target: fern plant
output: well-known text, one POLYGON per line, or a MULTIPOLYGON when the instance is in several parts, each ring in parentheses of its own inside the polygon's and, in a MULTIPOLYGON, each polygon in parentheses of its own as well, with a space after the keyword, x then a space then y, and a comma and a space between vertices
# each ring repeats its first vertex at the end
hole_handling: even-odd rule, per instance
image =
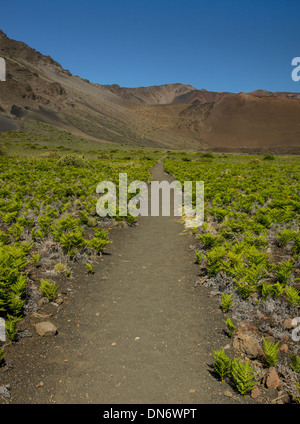
POLYGON ((265 361, 268 366, 273 367, 275 366, 278 361, 279 343, 278 341, 276 344, 262 337, 263 341, 263 349, 265 356, 265 361))
POLYGON ((17 335, 17 331, 15 330, 17 322, 22 318, 18 317, 13 317, 8 314, 7 317, 9 318, 5 321, 6 333, 6 334, 9 340, 12 342, 14 341, 17 335))
POLYGON ((35 267, 38 268, 39 266, 40 255, 37 253, 35 254, 33 254, 32 257, 33 262, 35 267))
POLYGON ((299 395, 292 394, 293 401, 297 404, 300 404, 300 384, 296 382, 296 386, 299 392, 299 395))
POLYGON ((295 236, 294 241, 294 245, 292 250, 294 254, 299 254, 300 252, 300 235, 296 235, 298 236, 295 236))
POLYGON ((273 296, 277 298, 281 296, 284 292, 284 289, 282 285, 278 282, 276 282, 276 283, 272 285, 272 292, 273 296))
POLYGON ((234 358, 232 362, 231 373, 234 382, 237 389, 243 396, 254 389, 257 384, 255 380, 255 374, 250 364, 249 358, 246 362, 242 362, 241 358, 234 358))
POLYGON ((108 230, 107 230, 100 228, 96 228, 94 231, 94 233, 95 237, 103 239, 107 239, 108 235, 108 230))
POLYGON ((229 294, 227 294, 221 293, 222 300, 221 301, 221 306, 224 312, 228 312, 233 306, 234 305, 232 297, 233 297, 233 293, 229 294))
POLYGON ((219 246, 213 248, 207 253, 206 258, 208 266, 208 275, 211 277, 215 276, 221 269, 223 264, 223 260, 225 256, 226 252, 226 251, 225 247, 219 246))
POLYGON ((50 301, 54 301, 57 297, 58 292, 58 288, 54 282, 52 283, 48 280, 46 280, 42 279, 40 285, 40 290, 43 296, 47 298, 50 301))
POLYGON ((290 259, 274 267, 275 275, 276 280, 279 281, 282 285, 286 286, 293 272, 294 266, 290 259))
POLYGON ((94 268, 94 266, 92 264, 88 263, 86 263, 86 267, 88 271, 89 274, 93 274, 95 273, 94 268))
POLYGON ((249 297, 255 293, 255 287, 247 283, 243 283, 235 280, 235 281, 237 285, 237 290, 241 295, 244 299, 248 299, 249 297))
POLYGON ((9 232, 14 238, 16 242, 20 241, 20 240, 22 237, 24 229, 21 225, 17 222, 9 228, 9 232))
POLYGON ((200 234, 198 237, 202 243, 205 249, 210 249, 217 246, 222 242, 222 238, 220 236, 216 236, 209 234, 211 233, 206 233, 204 234, 200 234))
POLYGON ((213 357, 214 361, 213 366, 215 370, 221 378, 221 382, 223 383, 224 379, 231 371, 231 359, 225 354, 224 349, 220 349, 222 350, 216 351, 213 350, 213 357))
POLYGON ((196 258, 196 262, 197 264, 201 264, 202 262, 202 256, 200 252, 201 251, 195 251, 196 258))
POLYGON ((263 282, 260 286, 262 298, 265 300, 267 300, 269 296, 270 296, 273 291, 273 286, 265 282, 263 282))
POLYGON ((278 240, 278 244, 283 247, 287 245, 288 242, 294 239, 296 235, 295 231, 288 229, 284 229, 279 233, 277 234, 278 240))
POLYGON ((103 252, 104 249, 106 245, 107 245, 111 242, 109 240, 101 239, 97 237, 95 237, 92 239, 87 241, 87 245, 95 250, 99 253, 103 252))
POLYGON ((296 306, 300 305, 300 297, 299 290, 291 286, 285 289, 285 293, 289 302, 290 302, 292 306, 296 307, 296 306))
POLYGON ((299 356, 295 354, 291 354, 290 358, 291 360, 290 367, 291 365, 292 370, 296 373, 300 373, 300 356, 299 356))
POLYGON ((228 330, 228 334, 231 339, 234 335, 236 331, 237 327, 235 326, 229 316, 225 321, 224 319, 224 321, 226 325, 228 330))

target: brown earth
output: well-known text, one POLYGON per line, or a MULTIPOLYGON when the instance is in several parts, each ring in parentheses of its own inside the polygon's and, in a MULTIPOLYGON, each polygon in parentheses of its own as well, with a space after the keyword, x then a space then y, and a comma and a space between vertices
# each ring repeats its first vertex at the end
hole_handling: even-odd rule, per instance
POLYGON ((107 86, 91 83, 65 70, 49 56, 45 56, 20 41, 11 40, 0 30, 0 56, 6 60, 7 68, 7 82, 0 82, 0 131, 17 128, 26 130, 26 121, 33 120, 41 121, 66 130, 79 137, 102 141, 152 147, 198 150, 207 150, 238 151, 245 150, 252 153, 253 149, 272 150, 276 153, 300 153, 300 126, 299 122, 300 100, 298 93, 272 93, 265 90, 257 90, 251 93, 225 93, 212 92, 177 83, 149 87, 127 88, 116 85, 107 86))

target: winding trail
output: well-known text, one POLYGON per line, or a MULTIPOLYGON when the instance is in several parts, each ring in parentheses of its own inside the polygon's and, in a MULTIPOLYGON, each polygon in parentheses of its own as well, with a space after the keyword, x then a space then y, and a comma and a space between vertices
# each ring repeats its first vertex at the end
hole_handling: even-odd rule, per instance
MULTIPOLYGON (((175 217, 140 217, 136 228, 112 229, 111 237, 114 242, 107 247, 108 253, 95 269, 95 274, 82 279, 70 304, 64 307, 58 334, 48 346, 39 369, 45 383, 43 389, 30 391, 30 403, 85 403, 118 404, 122 403, 167 404, 235 403, 234 398, 227 398, 222 395, 227 385, 221 385, 210 373, 208 364, 212 362, 211 349, 221 348, 228 342, 222 331, 224 327, 223 316, 218 309, 219 301, 208 297, 207 288, 194 288, 198 269, 193 250, 188 248, 194 240, 184 230, 183 224, 175 217)), ((153 180, 172 180, 163 170, 162 164, 158 163, 153 172, 153 180)))

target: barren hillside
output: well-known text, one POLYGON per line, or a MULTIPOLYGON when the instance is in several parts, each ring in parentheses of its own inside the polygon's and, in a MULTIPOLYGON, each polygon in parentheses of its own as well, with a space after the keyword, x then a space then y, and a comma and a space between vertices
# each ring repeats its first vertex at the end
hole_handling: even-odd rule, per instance
POLYGON ((26 131, 28 121, 41 121, 66 130, 80 137, 109 142, 130 144, 153 147, 230 150, 248 149, 249 151, 270 149, 276 152, 298 152, 300 148, 300 96, 296 93, 274 93, 263 90, 257 90, 248 94, 242 93, 212 92, 179 83, 148 87, 129 88, 121 87, 117 84, 108 86, 91 83, 72 74, 63 68, 49 56, 45 56, 23 43, 9 38, 0 30, 0 56, 6 60, 7 68, 7 82, 0 82, 0 131, 11 129, 21 129, 26 131))

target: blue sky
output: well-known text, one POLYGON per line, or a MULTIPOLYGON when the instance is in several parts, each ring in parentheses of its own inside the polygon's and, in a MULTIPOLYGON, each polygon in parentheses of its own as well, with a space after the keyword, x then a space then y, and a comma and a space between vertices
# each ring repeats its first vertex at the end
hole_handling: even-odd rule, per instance
POLYGON ((154 85, 179 82, 214 91, 247 92, 261 88, 273 91, 300 91, 300 82, 294 82, 291 77, 291 62, 293 57, 300 56, 300 0, 206 0, 64 0, 1 0, 0 28, 11 38, 23 41, 42 53, 51 56, 74 74, 100 84, 114 84, 130 87, 154 85))

